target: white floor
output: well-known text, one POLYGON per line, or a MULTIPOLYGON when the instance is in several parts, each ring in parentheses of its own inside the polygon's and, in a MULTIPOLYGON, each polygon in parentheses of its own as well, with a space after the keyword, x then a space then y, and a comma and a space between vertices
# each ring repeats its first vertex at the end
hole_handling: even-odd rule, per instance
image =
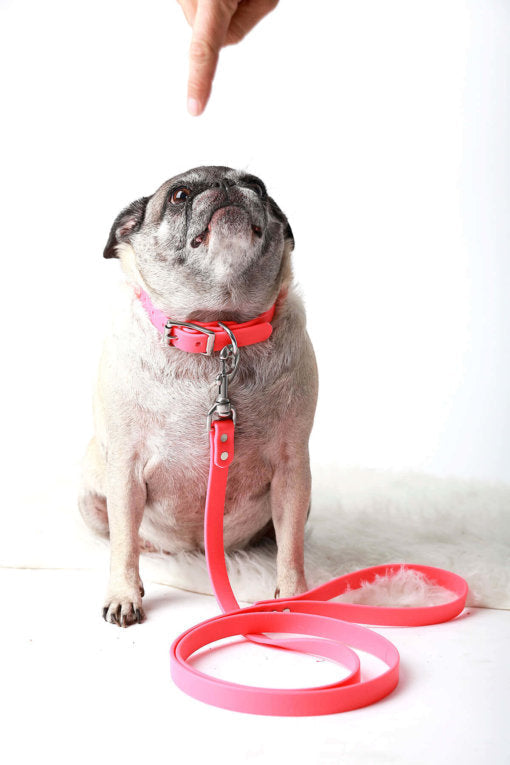
MULTIPOLYGON (((148 618, 145 624, 122 630, 101 620, 100 609, 107 572, 1 569, 0 574, 3 622, 2 635, 2 760, 10 765, 41 760, 57 763, 156 761, 203 763, 281 763, 329 765, 336 763, 406 763, 488 763, 495 765, 510 763, 509 711, 510 707, 510 612, 470 608, 454 622, 424 628, 377 628, 397 645, 401 655, 401 682, 393 695, 371 707, 337 715, 304 718, 262 717, 229 712, 192 700, 173 685, 169 672, 169 648, 173 638, 187 627, 218 613, 214 598, 149 583, 144 601, 148 618)), ((318 684, 338 676, 339 668, 326 662, 249 645, 237 645, 228 651, 214 650, 202 659, 204 669, 228 678, 277 686, 318 684)))

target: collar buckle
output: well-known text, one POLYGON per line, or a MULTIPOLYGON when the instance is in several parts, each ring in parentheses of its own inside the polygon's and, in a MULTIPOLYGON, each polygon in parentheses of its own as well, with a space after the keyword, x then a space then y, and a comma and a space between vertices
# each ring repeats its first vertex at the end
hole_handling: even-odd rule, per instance
POLYGON ((169 345, 171 345, 170 341, 178 339, 175 335, 170 335, 172 327, 185 327, 199 332, 207 336, 207 343, 205 351, 200 351, 200 355, 211 356, 214 350, 215 338, 216 336, 214 331, 193 323, 187 322, 180 322, 168 320, 164 327, 164 336, 169 345))

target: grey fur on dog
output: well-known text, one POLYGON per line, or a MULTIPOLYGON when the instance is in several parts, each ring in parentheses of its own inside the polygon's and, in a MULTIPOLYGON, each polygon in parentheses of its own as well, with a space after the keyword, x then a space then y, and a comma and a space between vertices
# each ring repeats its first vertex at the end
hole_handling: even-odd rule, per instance
POLYGON ((95 434, 86 452, 79 503, 84 520, 98 532, 110 536, 111 572, 103 613, 108 621, 124 625, 142 620, 142 587, 138 566, 140 546, 172 553, 203 548, 203 518, 209 460, 205 416, 214 398, 219 354, 210 357, 186 353, 168 346, 149 320, 133 289, 139 285, 149 294, 154 305, 175 321, 249 320, 277 302, 271 337, 262 343, 242 348, 240 367, 230 392, 238 413, 235 459, 230 469, 225 510, 224 535, 226 550, 245 546, 273 522, 277 545, 277 592, 284 598, 307 590, 303 559, 303 536, 311 492, 308 446, 317 397, 317 372, 313 350, 306 331, 304 307, 292 284, 291 257, 294 241, 288 221, 259 178, 225 167, 199 167, 166 181, 152 196, 138 199, 122 211, 113 224, 103 256, 119 259, 127 281, 121 290, 114 321, 104 345, 94 403, 95 434))

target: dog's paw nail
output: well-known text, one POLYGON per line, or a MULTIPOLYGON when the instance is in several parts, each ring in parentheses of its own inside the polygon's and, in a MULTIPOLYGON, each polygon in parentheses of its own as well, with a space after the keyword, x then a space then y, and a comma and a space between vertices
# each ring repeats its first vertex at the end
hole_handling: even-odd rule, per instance
POLYGON ((304 576, 300 575, 283 577, 275 591, 274 598, 284 599, 292 598, 305 592, 308 590, 307 584, 304 576))
POLYGON ((117 624, 120 628, 125 628, 136 623, 140 624, 144 621, 145 617, 143 610, 139 605, 139 602, 125 601, 119 604, 115 602, 103 607, 103 617, 105 621, 112 624, 117 624))
POLYGON ((143 585, 141 585, 140 588, 140 593, 141 597, 144 597, 145 593, 143 585))

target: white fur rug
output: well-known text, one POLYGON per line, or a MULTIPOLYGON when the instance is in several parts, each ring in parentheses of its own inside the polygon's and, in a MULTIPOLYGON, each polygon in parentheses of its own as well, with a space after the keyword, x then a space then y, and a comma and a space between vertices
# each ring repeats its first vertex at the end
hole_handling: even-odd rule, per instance
MULTIPOLYGON (((451 478, 442 478, 413 472, 403 473, 357 469, 342 470, 335 467, 314 466, 312 508, 306 535, 305 558, 308 583, 312 587, 339 575, 372 565, 404 562, 435 566, 451 570, 467 579, 470 590, 468 605, 510 610, 510 485, 451 478)), ((92 536, 84 525, 76 507, 77 480, 73 478, 24 495, 16 494, 16 513, 3 516, 4 529, 0 539, 0 566, 21 568, 104 569, 105 587, 108 568, 108 544, 92 536)), ((275 545, 269 543, 228 555, 228 570, 236 596, 244 603, 271 598, 275 587, 275 545)), ((152 581, 202 593, 211 593, 204 556, 196 553, 173 556, 145 553, 141 559, 141 574, 145 584, 152 581)), ((377 604, 410 606, 440 602, 447 598, 444 591, 432 588, 414 575, 406 574, 395 580, 383 581, 342 596, 342 600, 377 604)))

